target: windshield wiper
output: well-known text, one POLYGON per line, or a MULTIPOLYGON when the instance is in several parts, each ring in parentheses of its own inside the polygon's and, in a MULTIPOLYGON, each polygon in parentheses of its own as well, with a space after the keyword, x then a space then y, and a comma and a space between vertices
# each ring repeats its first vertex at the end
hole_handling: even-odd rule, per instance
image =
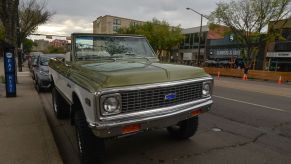
POLYGON ((123 55, 130 56, 135 56, 135 54, 133 53, 126 53, 123 55))
POLYGON ((118 57, 112 58, 114 57, 102 57, 93 55, 89 55, 87 56, 83 56, 77 57, 78 60, 85 61, 96 61, 100 62, 105 61, 111 61, 115 62, 118 60, 116 59, 120 59, 118 57))
POLYGON ((137 57, 125 58, 121 58, 126 60, 135 59, 146 59, 148 63, 149 61, 150 63, 150 59, 157 59, 154 57, 149 57, 139 56, 135 56, 137 57))

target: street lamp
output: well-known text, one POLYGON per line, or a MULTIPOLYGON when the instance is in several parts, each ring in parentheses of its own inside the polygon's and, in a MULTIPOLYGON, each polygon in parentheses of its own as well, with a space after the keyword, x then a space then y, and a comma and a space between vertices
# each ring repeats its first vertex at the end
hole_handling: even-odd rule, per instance
MULTIPOLYGON (((203 17, 207 19, 209 18, 207 16, 202 14, 191 8, 187 7, 186 10, 190 10, 201 16, 200 28, 199 35, 198 40, 199 38, 198 45, 198 49, 197 62, 196 60, 197 65, 199 65, 199 61, 200 51, 200 44, 201 40, 202 28, 202 23, 203 17)), ((204 52, 205 54, 205 50, 204 48, 204 52)))

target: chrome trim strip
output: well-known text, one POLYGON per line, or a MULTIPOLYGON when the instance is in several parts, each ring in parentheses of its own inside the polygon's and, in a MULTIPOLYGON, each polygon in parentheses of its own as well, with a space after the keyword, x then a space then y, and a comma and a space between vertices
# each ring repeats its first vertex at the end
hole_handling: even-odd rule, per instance
POLYGON ((185 84, 195 82, 206 81, 208 80, 213 81, 213 78, 211 77, 202 77, 204 78, 193 79, 183 80, 168 82, 157 83, 149 84, 139 85, 124 87, 108 88, 98 91, 100 92, 95 92, 95 95, 100 95, 105 93, 109 93, 123 91, 129 91, 143 89, 147 89, 161 87, 165 87, 177 85, 181 84, 185 84))
MULTIPOLYGON (((101 115, 100 104, 100 96, 104 94, 117 93, 121 91, 129 91, 141 89, 146 89, 160 87, 175 86, 173 85, 185 84, 194 82, 209 81, 209 80, 213 82, 213 78, 211 77, 204 77, 200 78, 192 79, 175 81, 159 83, 147 84, 124 87, 108 88, 107 88, 94 93, 95 97, 96 104, 95 109, 96 107, 96 122, 97 124, 105 120, 106 120, 104 116, 101 115)), ((111 117, 115 118, 117 117, 121 117, 126 114, 118 114, 120 115, 110 116, 105 117, 110 119, 111 117)), ((206 98, 198 100, 199 103, 200 102, 205 101, 205 99, 206 98)), ((151 111, 151 112, 154 110, 149 110, 145 111, 141 111, 137 113, 151 111)), ((194 102, 189 102, 190 104, 194 102)), ((178 105, 182 105, 184 104, 180 104, 178 105)), ((208 98, 211 99, 211 98, 212 97, 208 98)), ((165 109, 163 108, 162 108, 160 109, 165 109)), ((134 114, 132 113, 131 113, 129 114, 134 114)), ((197 102, 197 100, 195 101, 196 102, 197 102)))
POLYGON ((177 115, 184 113, 189 113, 193 111, 194 110, 202 108, 206 108, 210 107, 213 103, 213 99, 212 101, 210 97, 209 99, 205 100, 202 102, 195 102, 198 104, 193 105, 193 103, 187 103, 187 105, 183 104, 184 105, 179 105, 168 108, 170 109, 165 109, 168 111, 165 113, 158 113, 160 114, 155 113, 151 113, 151 115, 146 115, 146 114, 142 116, 138 116, 135 114, 131 116, 132 118, 123 119, 119 120, 114 120, 110 119, 105 120, 108 122, 103 122, 99 124, 95 125, 90 124, 90 127, 93 128, 99 129, 110 128, 118 126, 120 126, 135 123, 152 121, 153 120, 161 119, 177 115))
POLYGON ((194 101, 186 103, 173 106, 160 108, 147 110, 143 111, 136 112, 130 113, 125 113, 111 116, 105 117, 100 117, 100 120, 105 122, 108 121, 126 120, 131 119, 138 118, 149 117, 158 115, 162 115, 178 111, 182 109, 182 110, 186 108, 192 107, 196 105, 201 104, 210 100, 211 100, 211 97, 206 97, 208 98, 201 99, 194 101))

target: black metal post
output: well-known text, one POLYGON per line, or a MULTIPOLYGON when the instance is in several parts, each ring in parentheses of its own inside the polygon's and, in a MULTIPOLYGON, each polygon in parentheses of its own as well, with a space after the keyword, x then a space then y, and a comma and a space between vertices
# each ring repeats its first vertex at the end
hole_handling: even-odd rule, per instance
MULTIPOLYGON (((191 8, 188 7, 185 9, 190 10, 201 16, 200 28, 199 35, 198 40, 199 38, 198 49, 197 62, 196 60, 197 64, 198 65, 199 65, 199 61, 201 46, 200 48, 201 41, 202 27, 202 21, 203 17, 207 19, 210 19, 208 17, 202 14, 191 8)), ((206 47, 205 45, 204 52, 205 54, 206 52, 206 47)), ((205 61, 205 56, 204 59, 205 61)))
POLYGON ((202 21, 203 17, 202 19, 202 14, 200 14, 201 18, 200 28, 199 35, 198 48, 197 62, 197 66, 199 66, 199 62, 200 52, 201 47, 200 49, 201 40, 202 26, 202 21))
POLYGON ((22 56, 22 50, 20 49, 21 45, 20 36, 20 30, 19 19, 19 15, 17 11, 17 22, 16 26, 17 34, 16 33, 17 37, 17 48, 18 64, 18 68, 19 72, 22 72, 22 64, 23 62, 22 59, 23 61, 22 56))

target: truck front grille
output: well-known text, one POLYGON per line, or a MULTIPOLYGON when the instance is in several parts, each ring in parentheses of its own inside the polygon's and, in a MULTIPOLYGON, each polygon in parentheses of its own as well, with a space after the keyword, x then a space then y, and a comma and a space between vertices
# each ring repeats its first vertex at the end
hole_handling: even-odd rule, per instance
POLYGON ((147 89, 142 89, 130 91, 124 91, 120 92, 122 100, 122 113, 126 113, 154 109, 171 106, 189 102, 199 99, 202 97, 202 82, 193 82, 191 83, 181 84, 172 86, 160 87, 153 88, 147 89), (176 96, 170 98, 170 100, 165 98, 166 95, 174 95, 176 96))

